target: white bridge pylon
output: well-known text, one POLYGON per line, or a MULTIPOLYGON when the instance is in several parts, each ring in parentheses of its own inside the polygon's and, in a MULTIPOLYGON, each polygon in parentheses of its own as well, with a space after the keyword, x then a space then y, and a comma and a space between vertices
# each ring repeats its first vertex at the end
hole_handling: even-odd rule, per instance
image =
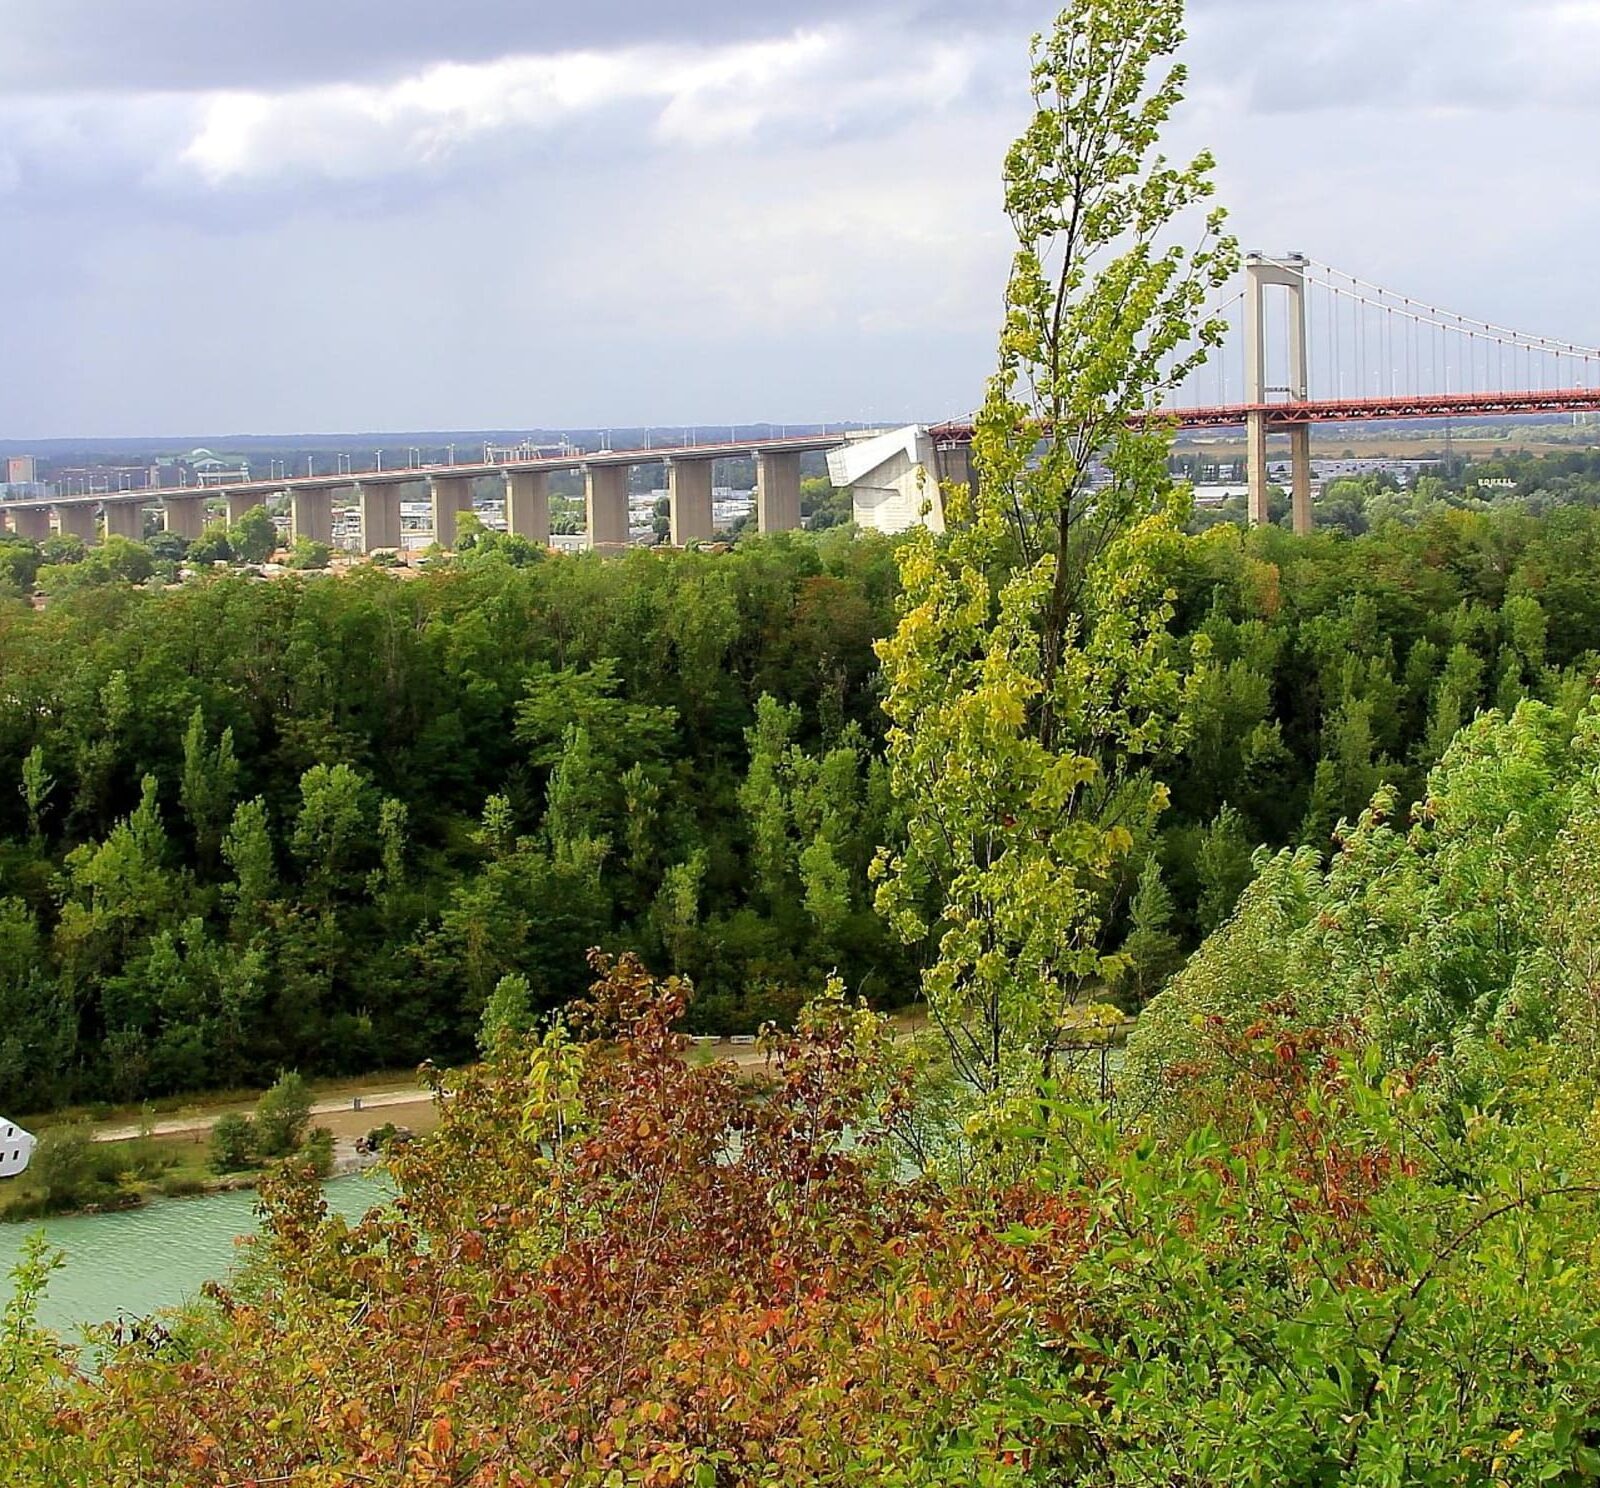
MULTIPOLYGON (((1278 259, 1254 252, 1246 260, 1245 318, 1246 402, 1258 407, 1271 401, 1271 393, 1281 392, 1292 402, 1308 402, 1310 385, 1306 309, 1306 257, 1294 253, 1278 259), (1289 382, 1286 388, 1270 390, 1267 384, 1266 293, 1270 286, 1285 289, 1288 298, 1289 382)), ((1248 518, 1253 526, 1269 521, 1268 439, 1271 416, 1258 410, 1247 415, 1248 518)), ((1310 426, 1302 424, 1290 427, 1292 516, 1295 532, 1308 533, 1313 529, 1310 426)))

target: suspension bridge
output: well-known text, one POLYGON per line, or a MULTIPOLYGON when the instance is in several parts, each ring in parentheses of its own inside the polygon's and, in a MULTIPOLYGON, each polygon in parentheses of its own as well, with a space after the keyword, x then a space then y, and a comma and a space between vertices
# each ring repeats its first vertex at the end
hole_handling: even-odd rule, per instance
POLYGON ((1245 428, 1251 522, 1268 520, 1268 440, 1276 434, 1289 436, 1292 519, 1297 532, 1312 529, 1311 429, 1318 424, 1402 420, 1445 420, 1600 411, 1600 349, 1518 330, 1444 308, 1300 254, 1275 257, 1253 252, 1245 261, 1243 287, 1217 307, 1212 317, 1226 327, 1222 344, 1197 371, 1171 389, 1162 412, 1184 429, 1245 428))
MULTIPOLYGON (((1206 318, 1225 327, 1222 340, 1199 368, 1180 381, 1167 380, 1168 390, 1155 415, 1187 431, 1239 429, 1246 433, 1249 518, 1254 525, 1269 520, 1269 439, 1288 436, 1292 517, 1297 532, 1313 526, 1310 434, 1316 425, 1397 420, 1448 420, 1600 412, 1600 349, 1522 331, 1446 309, 1305 256, 1251 253, 1244 262, 1243 286, 1210 308, 1206 318)), ((946 444, 970 440, 970 424, 944 424, 932 430, 946 444)), ((1191 345, 1175 351, 1173 366, 1187 360, 1191 345)))

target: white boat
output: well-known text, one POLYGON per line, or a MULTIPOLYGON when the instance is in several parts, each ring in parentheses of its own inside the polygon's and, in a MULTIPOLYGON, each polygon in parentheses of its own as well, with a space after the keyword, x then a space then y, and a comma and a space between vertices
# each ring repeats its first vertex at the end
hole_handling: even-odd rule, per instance
POLYGON ((36 1144, 36 1137, 4 1118, 0 1118, 0 1180, 17 1177, 28 1168, 36 1144))

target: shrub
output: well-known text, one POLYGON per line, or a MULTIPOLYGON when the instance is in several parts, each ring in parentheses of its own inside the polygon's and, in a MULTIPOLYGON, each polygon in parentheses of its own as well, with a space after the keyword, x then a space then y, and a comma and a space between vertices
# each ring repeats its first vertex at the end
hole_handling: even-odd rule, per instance
POLYGON ((295 539, 286 561, 288 567, 296 569, 309 570, 324 569, 328 567, 331 555, 331 550, 328 545, 308 538, 303 535, 295 539))
POLYGON ((43 1205, 47 1211, 70 1209, 91 1201, 90 1196, 94 1189, 94 1155, 87 1128, 79 1123, 47 1131, 42 1137, 31 1164, 33 1180, 42 1192, 43 1205))
POLYGON ((268 1157, 287 1156, 297 1149, 311 1115, 311 1101, 309 1088, 298 1072, 288 1072, 281 1075, 278 1081, 262 1098, 255 1113, 256 1147, 258 1155, 268 1157))
POLYGON ((302 1150, 319 1178, 326 1178, 332 1173, 334 1165, 334 1139, 332 1131, 328 1128, 319 1126, 309 1132, 304 1141, 302 1150))
POLYGON ((160 1185, 160 1191, 164 1196, 175 1198, 196 1196, 206 1191, 206 1184, 200 1179, 190 1174, 173 1173, 163 1178, 160 1185))
POLYGON ((236 1113, 227 1113, 218 1119, 213 1128, 211 1144, 213 1168, 220 1173, 235 1171, 248 1167, 256 1151, 256 1130, 249 1117, 236 1113))
POLYGON ((198 564, 230 561, 234 555, 226 522, 216 521, 207 525, 201 535, 192 542, 187 555, 190 562, 198 564))

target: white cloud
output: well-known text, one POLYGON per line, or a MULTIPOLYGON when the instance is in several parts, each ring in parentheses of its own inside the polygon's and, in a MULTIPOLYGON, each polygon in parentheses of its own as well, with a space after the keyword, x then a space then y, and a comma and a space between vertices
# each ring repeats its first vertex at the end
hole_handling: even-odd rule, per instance
POLYGON ((659 148, 714 149, 783 131, 825 136, 898 109, 937 110, 958 101, 971 75, 971 55, 946 41, 918 42, 880 74, 879 50, 849 28, 803 31, 778 40, 710 48, 649 48, 513 57, 487 63, 439 65, 389 84, 325 86, 281 93, 225 92, 199 101, 196 129, 175 163, 215 189, 285 179, 346 181, 446 167, 477 148, 513 137, 548 136, 603 115, 643 113, 647 136, 659 148))

